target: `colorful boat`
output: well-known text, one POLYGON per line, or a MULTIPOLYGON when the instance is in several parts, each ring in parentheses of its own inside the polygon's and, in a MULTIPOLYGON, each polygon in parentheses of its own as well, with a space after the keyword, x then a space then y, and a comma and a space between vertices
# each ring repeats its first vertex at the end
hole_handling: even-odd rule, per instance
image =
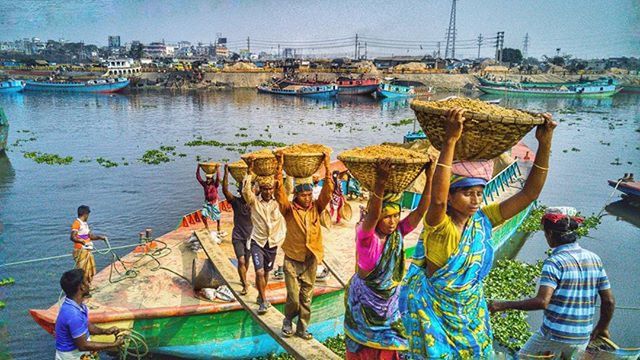
POLYGON ((110 78, 106 79, 97 79, 85 81, 41 81, 27 80, 26 83, 25 91, 45 91, 68 92, 80 92, 103 93, 111 93, 121 91, 129 85, 130 81, 126 78, 110 78))
POLYGON ((409 86, 391 83, 380 83, 376 90, 376 96, 383 98, 397 98, 412 97, 416 96, 416 92, 414 86, 409 86))
POLYGON ((22 91, 25 87, 25 82, 21 80, 17 80, 9 79, 11 80, 4 81, 0 81, 0 94, 5 93, 13 93, 22 91))
POLYGON ((0 106, 0 154, 3 154, 6 148, 8 139, 8 134, 9 124, 8 119, 5 114, 2 108, 0 106))
MULTIPOLYGON (((90 321, 103 327, 116 326, 132 329, 141 334, 152 353, 194 359, 241 359, 262 356, 284 351, 253 319, 237 302, 213 302, 201 300, 185 277, 191 279, 193 260, 205 258, 203 252, 194 252, 186 246, 186 242, 195 230, 203 228, 199 211, 184 217, 178 228, 122 258, 122 262, 99 272, 92 282, 96 288, 88 302, 90 321), (158 260, 142 254, 155 243, 158 260)), ((343 333, 344 289, 332 275, 326 280, 315 284, 312 308, 312 319, 309 330, 319 341, 343 333)), ((325 260, 332 264, 332 268, 344 281, 352 276, 355 266, 353 247, 353 230, 359 216, 354 216, 351 220, 324 230, 325 260)), ((521 157, 495 177, 486 188, 486 199, 502 199, 512 195, 522 177, 522 172, 527 172, 534 160, 521 157)), ((512 242, 521 243, 521 238, 515 235, 519 226, 530 211, 530 207, 494 230, 493 243, 498 252, 515 246, 512 242)), ((34 320, 49 333, 53 333, 59 302, 47 309, 29 311, 34 320)), ((268 284, 268 300, 281 312, 286 298, 286 289, 283 280, 273 279, 268 284)), ((405 252, 411 256, 420 232, 416 231, 405 239, 405 252)), ((232 213, 222 211, 222 228, 230 234, 232 225, 232 213)), ((236 264, 232 244, 227 240, 220 245, 230 261, 236 264)), ((406 193, 406 207, 412 208, 417 202, 416 193, 406 193)), ((354 210, 365 202, 355 201, 350 204, 354 210)), ((283 255, 280 250, 275 264, 282 264, 283 255)), ((91 340, 108 341, 105 337, 95 336, 91 340)), ((248 271, 249 282, 253 283, 253 271, 248 271)))
POLYGON ((583 80, 575 82, 538 82, 524 81, 518 82, 509 80, 505 81, 493 81, 482 77, 476 76, 476 77, 482 86, 499 87, 529 88, 552 89, 559 88, 563 86, 566 87, 574 86, 578 87, 593 86, 603 86, 614 85, 618 87, 619 83, 617 79, 605 77, 594 80, 583 80))
POLYGON ((336 80, 339 90, 339 95, 369 95, 375 92, 379 84, 379 80, 375 78, 363 79, 354 79, 343 77, 341 77, 336 80))
POLYGON ((478 86, 479 90, 487 94, 507 96, 551 97, 587 98, 605 98, 613 96, 621 90, 620 88, 614 85, 603 85, 601 86, 578 86, 565 88, 565 87, 549 89, 529 88, 498 87, 484 86, 478 86))
POLYGON ((264 84, 257 87, 258 92, 281 95, 300 96, 318 98, 328 98, 335 97, 338 93, 338 85, 334 84, 318 84, 312 85, 290 84, 283 86, 276 84, 264 84))

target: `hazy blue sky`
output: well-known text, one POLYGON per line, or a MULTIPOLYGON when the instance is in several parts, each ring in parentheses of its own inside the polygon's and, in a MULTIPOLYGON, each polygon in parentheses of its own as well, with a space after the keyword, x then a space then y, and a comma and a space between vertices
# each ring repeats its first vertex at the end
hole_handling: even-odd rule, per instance
MULTIPOLYGON (((43 39, 63 39, 106 45, 108 35, 120 35, 123 43, 133 40, 147 42, 163 40, 174 42, 181 40, 210 42, 220 33, 228 38, 232 49, 243 48, 248 36, 253 40, 252 50, 271 50, 272 45, 263 41, 291 42, 330 39, 346 39, 321 44, 345 47, 341 48, 324 48, 315 52, 354 54, 350 38, 357 33, 372 38, 426 42, 421 50, 417 44, 400 45, 396 48, 373 47, 374 40, 369 40, 369 55, 393 54, 397 55, 429 53, 436 49, 435 41, 442 41, 442 53, 452 0, 407 1, 403 0, 367 1, 338 0, 316 1, 212 1, 188 0, 182 1, 142 0, 117 1, 113 0, 39 0, 0 0, 0 41, 34 36, 43 39)), ((510 0, 459 0, 457 8, 457 56, 476 57, 477 47, 472 41, 481 33, 486 37, 494 37, 497 31, 505 31, 505 47, 522 48, 525 32, 530 36, 529 56, 552 55, 559 46, 562 52, 581 57, 640 56, 640 0, 510 0)), ((493 51, 489 44, 482 48, 482 56, 493 56, 493 51)))

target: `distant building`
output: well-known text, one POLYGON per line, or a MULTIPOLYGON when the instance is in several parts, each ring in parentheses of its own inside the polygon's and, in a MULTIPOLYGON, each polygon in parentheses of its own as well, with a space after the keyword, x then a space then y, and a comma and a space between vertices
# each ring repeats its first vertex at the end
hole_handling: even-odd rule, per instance
POLYGON ((215 54, 218 57, 226 58, 229 57, 230 53, 227 47, 223 45, 219 44, 217 47, 216 45, 215 54))
POLYGON ((129 76, 136 75, 140 74, 141 70, 141 66, 132 59, 116 58, 118 59, 108 59, 103 62, 107 67, 107 75, 112 76, 129 76))
POLYGON ((143 51, 146 56, 153 58, 162 58, 169 57, 173 56, 175 48, 166 44, 162 42, 153 42, 144 46, 143 51))

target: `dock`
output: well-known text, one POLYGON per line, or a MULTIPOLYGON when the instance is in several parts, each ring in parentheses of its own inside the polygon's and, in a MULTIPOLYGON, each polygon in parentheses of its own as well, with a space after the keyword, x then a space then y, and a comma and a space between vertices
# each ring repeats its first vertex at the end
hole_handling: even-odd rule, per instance
POLYGON ((217 244, 215 244, 209 233, 205 230, 197 230, 195 233, 202 246, 205 253, 226 284, 232 292, 237 300, 242 306, 265 331, 270 336, 276 341, 290 354, 295 358, 300 360, 309 359, 326 360, 339 359, 341 358, 315 339, 309 340, 305 340, 295 336, 286 338, 281 336, 281 329, 284 318, 283 314, 273 307, 270 308, 265 315, 258 315, 255 300, 258 294, 257 290, 253 287, 249 287, 246 295, 239 295, 242 287, 238 279, 237 271, 227 256, 217 244))

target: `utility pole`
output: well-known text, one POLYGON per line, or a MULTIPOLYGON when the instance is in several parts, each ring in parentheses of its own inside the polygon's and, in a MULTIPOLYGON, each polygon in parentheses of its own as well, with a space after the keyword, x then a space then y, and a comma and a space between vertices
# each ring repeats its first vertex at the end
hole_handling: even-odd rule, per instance
POLYGON ((455 51, 456 29, 456 0, 452 0, 452 6, 451 10, 450 17, 449 27, 447 31, 447 38, 445 50, 445 59, 448 58, 449 52, 450 47, 451 49, 451 58, 455 58, 455 51))
POLYGON ((358 56, 358 35, 356 32, 355 39, 354 56, 354 60, 356 60, 358 56))
POLYGON ((280 59, 280 44, 278 44, 277 47, 278 51, 277 49, 277 58, 280 59))
POLYGON ((556 48, 556 57, 559 57, 560 55, 561 48, 556 48))
POLYGON ((367 42, 363 43, 365 44, 365 53, 364 58, 366 61, 368 57, 368 53, 367 42))
POLYGON ((495 58, 500 64, 502 61, 502 53, 504 41, 504 32, 498 32, 497 34, 496 41, 495 46, 496 44, 496 51, 495 58))
POLYGON ((528 55, 529 36, 528 33, 526 33, 523 44, 522 55, 523 55, 523 59, 527 59, 528 55))
POLYGON ((250 37, 247 37, 247 47, 249 55, 251 53, 250 46, 250 37))
POLYGON ((477 59, 481 58, 480 57, 481 45, 482 47, 483 42, 483 38, 482 34, 479 34, 477 41, 478 48, 477 59))

